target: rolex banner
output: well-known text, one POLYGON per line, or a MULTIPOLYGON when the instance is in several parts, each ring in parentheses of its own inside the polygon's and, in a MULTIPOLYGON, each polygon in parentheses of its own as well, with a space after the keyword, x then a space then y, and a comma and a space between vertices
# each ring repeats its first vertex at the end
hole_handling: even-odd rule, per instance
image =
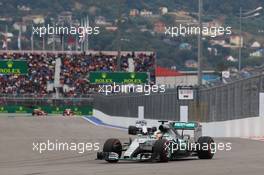
POLYGON ((114 83, 123 84, 143 84, 147 83, 148 79, 148 74, 144 72, 136 72, 138 73, 132 72, 90 72, 89 77, 89 79, 90 83, 97 84, 110 84, 114 83))
POLYGON ((28 66, 27 61, 23 60, 0 60, 0 74, 28 74, 28 66))

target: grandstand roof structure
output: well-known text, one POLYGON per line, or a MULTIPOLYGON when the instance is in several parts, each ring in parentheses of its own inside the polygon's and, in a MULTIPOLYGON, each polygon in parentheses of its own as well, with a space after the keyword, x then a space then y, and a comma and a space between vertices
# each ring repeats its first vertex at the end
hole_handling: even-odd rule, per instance
POLYGON ((155 74, 157 77, 161 77, 176 76, 180 76, 184 75, 184 74, 177 71, 178 70, 173 70, 166 68, 158 66, 156 68, 155 74))

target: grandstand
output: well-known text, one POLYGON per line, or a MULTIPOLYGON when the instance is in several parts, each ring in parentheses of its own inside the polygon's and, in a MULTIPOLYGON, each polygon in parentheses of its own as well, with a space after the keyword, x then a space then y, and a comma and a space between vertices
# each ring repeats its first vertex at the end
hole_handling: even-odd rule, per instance
MULTIPOLYGON (((7 94, 19 96, 22 95, 29 95, 39 97, 51 96, 57 93, 57 96, 75 97, 92 93, 96 87, 90 84, 87 78, 89 72, 96 71, 117 72, 117 66, 118 52, 107 52, 107 51, 83 53, 79 52, 50 52, 36 51, 32 52, 28 51, 12 51, 6 52, 0 51, 0 60, 25 60, 28 65, 28 74, 18 75, 20 74, 0 74, 0 79, 1 85, 0 90, 0 94, 7 94)), ((128 72, 149 72, 151 76, 151 80, 155 81, 154 77, 155 63, 155 53, 151 52, 121 52, 121 71, 128 72)))

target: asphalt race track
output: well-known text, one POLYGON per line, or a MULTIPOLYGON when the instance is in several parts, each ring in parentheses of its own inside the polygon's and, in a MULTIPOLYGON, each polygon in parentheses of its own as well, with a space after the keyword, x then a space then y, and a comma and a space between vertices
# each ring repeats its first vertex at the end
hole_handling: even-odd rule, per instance
POLYGON ((90 124, 82 118, 74 118, 52 117, 45 118, 21 117, 6 117, 0 116, 0 174, 3 175, 127 175, 135 175, 139 174, 146 175, 170 175, 180 174, 189 175, 193 174, 206 175, 263 175, 264 171, 264 142, 245 139, 217 139, 217 142, 232 142, 232 150, 228 152, 224 151, 218 152, 215 156, 213 160, 208 160, 190 159, 174 161, 167 163, 148 163, 126 162, 120 162, 116 164, 110 164, 99 160, 95 160, 96 152, 92 151, 87 151, 81 154, 76 151, 53 151, 40 153, 33 150, 33 142, 43 142, 48 140, 55 141, 55 140, 69 142, 99 142, 101 149, 106 138, 114 137, 121 138, 121 142, 128 140, 128 136, 126 132, 120 130, 94 126, 90 124))

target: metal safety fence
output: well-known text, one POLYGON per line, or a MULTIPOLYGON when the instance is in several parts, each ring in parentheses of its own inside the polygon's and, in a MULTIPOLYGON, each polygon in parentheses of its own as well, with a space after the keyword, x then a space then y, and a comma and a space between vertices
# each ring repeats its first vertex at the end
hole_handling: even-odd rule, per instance
POLYGON ((110 95, 106 96, 97 94, 93 96, 94 98, 94 108, 99 110, 111 116, 132 117, 138 117, 138 106, 144 106, 145 112, 145 118, 150 119, 179 120, 180 118, 180 106, 188 106, 188 112, 189 120, 202 121, 200 122, 221 121, 259 116, 259 93, 264 91, 264 74, 260 74, 249 78, 235 81, 230 83, 212 87, 205 87, 197 89, 194 93, 194 100, 179 100, 177 97, 177 90, 169 91, 162 93, 150 94, 152 95, 136 94, 110 95))

